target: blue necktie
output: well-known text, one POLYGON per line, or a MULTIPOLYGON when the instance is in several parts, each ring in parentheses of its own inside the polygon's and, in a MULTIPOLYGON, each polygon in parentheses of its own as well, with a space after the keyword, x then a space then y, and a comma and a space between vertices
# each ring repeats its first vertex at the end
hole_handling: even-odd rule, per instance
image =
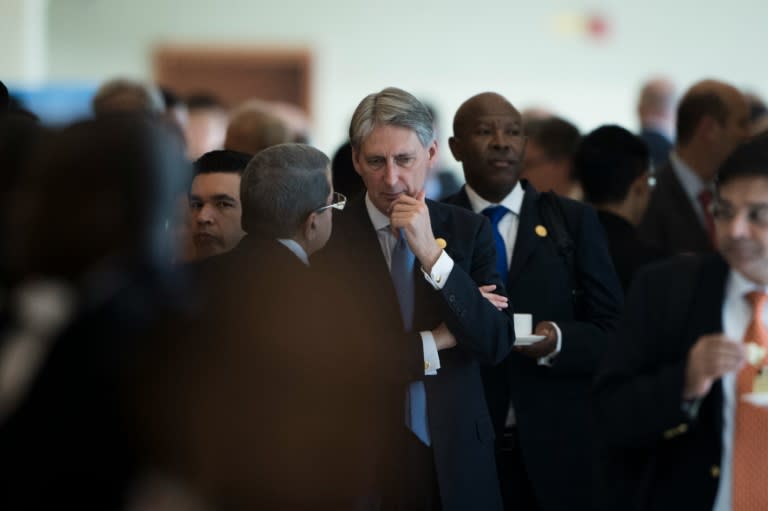
MULTIPOLYGON (((392 252, 390 270, 391 276, 397 295, 405 331, 411 332, 413 325, 415 294, 414 290, 415 286, 413 272, 415 257, 408 245, 404 233, 401 228, 397 242, 392 252)), ((410 384, 406 396, 405 410, 406 414, 406 424, 413 433, 426 445, 430 445, 430 439, 427 415, 425 386, 421 380, 410 384)))
POLYGON ((500 221, 510 210, 507 207, 500 206, 491 206, 484 209, 481 213, 489 218, 493 227, 493 231, 497 257, 496 266, 503 283, 507 284, 509 272, 506 253, 506 245, 499 231, 498 225, 500 221))

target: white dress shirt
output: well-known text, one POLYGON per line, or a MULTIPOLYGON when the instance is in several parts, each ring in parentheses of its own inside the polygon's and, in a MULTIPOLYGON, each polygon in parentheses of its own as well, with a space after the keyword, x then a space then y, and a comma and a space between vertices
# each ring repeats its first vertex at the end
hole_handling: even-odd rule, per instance
MULTIPOLYGON (((736 409, 736 382, 737 374, 732 372, 725 375, 721 378, 723 394, 723 415, 722 452, 718 493, 715 502, 714 511, 731 511, 732 469, 734 422, 736 409)), ((744 296, 751 291, 757 290, 764 292, 768 291, 765 287, 756 285, 737 272, 731 271, 728 278, 726 286, 722 312, 722 321, 724 334, 734 342, 741 343, 752 316, 752 306, 744 296)), ((768 307, 762 311, 762 318, 764 323, 768 323, 768 307)))
MULTIPOLYGON (((391 255, 397 239, 390 229, 390 219, 375 207, 366 192, 365 201, 366 209, 377 235, 388 269, 391 269, 391 255)), ((420 268, 425 279, 436 290, 442 290, 453 268, 454 262, 447 253, 443 250, 437 261, 429 273, 420 268)), ((419 331, 423 345, 425 375, 436 375, 441 366, 436 343, 431 331, 419 331)))
POLYGON ((278 239, 276 240, 287 248, 294 254, 298 257, 305 266, 309 266, 309 260, 305 250, 298 242, 292 239, 278 239))
MULTIPOLYGON (((512 190, 500 203, 491 203, 483 198, 467 184, 465 188, 472 210, 480 215, 484 209, 498 205, 506 207, 509 211, 501 219, 498 224, 499 232, 504 242, 506 250, 507 265, 508 269, 511 263, 518 230, 520 213, 524 195, 524 191, 519 181, 512 190)), ((539 365, 551 366, 555 357, 562 350, 562 335, 560 329, 554 322, 549 322, 554 326, 557 333, 557 343, 554 351, 538 360, 539 365)), ((527 313, 523 309, 519 313, 527 313)))

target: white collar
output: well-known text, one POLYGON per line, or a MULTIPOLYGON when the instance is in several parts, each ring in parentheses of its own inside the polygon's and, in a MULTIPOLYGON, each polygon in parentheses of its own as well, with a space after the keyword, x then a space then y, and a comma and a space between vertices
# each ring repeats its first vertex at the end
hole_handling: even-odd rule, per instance
MULTIPOLYGON (((511 212, 519 216, 524 195, 524 191, 519 180, 518 181, 512 191, 497 204, 505 207, 511 212)), ((498 205, 488 201, 480 196, 469 184, 465 184, 465 188, 472 210, 476 213, 480 213, 488 207, 498 205)))
POLYGON ((713 189, 711 183, 705 183, 695 171, 673 150, 670 154, 670 160, 672 168, 682 185, 688 196, 698 200, 698 195, 705 189, 709 190, 713 189))
POLYGON ((387 227, 390 225, 390 221, 389 217, 382 213, 372 202, 369 197, 368 193, 366 191, 365 198, 365 203, 368 214, 371 221, 375 230, 378 231, 387 227))
POLYGON ((305 250, 298 242, 292 239, 277 239, 277 241, 283 245, 299 258, 305 266, 309 266, 309 260, 305 250))
POLYGON ((768 287, 757 284, 749 280, 744 276, 735 270, 731 269, 729 273, 729 277, 727 283, 726 292, 728 296, 743 298, 747 293, 754 291, 759 291, 764 293, 768 292, 768 287))

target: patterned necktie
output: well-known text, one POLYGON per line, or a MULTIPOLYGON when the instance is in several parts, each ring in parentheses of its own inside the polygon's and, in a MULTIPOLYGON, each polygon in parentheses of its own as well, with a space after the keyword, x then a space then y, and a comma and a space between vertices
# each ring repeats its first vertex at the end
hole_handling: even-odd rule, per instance
MULTIPOLYGON (((403 324, 406 332, 411 332, 413 325, 415 298, 415 285, 413 275, 415 257, 409 247, 404 233, 401 228, 396 245, 392 250, 390 270, 391 276, 399 302, 403 324)), ((423 381, 417 381, 409 384, 405 404, 405 421, 410 430, 426 445, 430 445, 431 441, 429 433, 426 402, 426 391, 423 381)))
MULTIPOLYGON (((737 380, 733 467, 733 511, 755 511, 768 509, 768 408, 762 407, 744 400, 743 396, 754 391, 755 378, 759 375, 768 358, 764 356, 762 361, 756 366, 748 362, 740 371, 737 380)), ((754 291, 746 295, 747 300, 753 305, 753 314, 744 336, 744 343, 754 343, 768 350, 768 330, 762 320, 762 314, 768 298, 765 293, 754 291)))
POLYGON ((715 244, 715 232, 714 220, 711 211, 711 204, 713 199, 713 195, 712 191, 708 189, 703 189, 698 195, 698 200, 702 207, 704 214, 705 226, 710 242, 714 246, 715 244))
POLYGON ((498 226, 500 221, 510 210, 502 205, 486 207, 481 213, 490 219, 492 225, 496 250, 496 266, 502 281, 506 286, 508 279, 509 271, 506 252, 506 245, 500 233, 498 226))

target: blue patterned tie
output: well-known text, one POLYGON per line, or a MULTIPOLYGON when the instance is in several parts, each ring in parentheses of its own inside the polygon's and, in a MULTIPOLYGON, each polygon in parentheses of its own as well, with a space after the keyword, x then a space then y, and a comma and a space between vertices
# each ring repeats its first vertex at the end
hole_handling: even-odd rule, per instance
MULTIPOLYGON (((415 295, 414 291, 415 285, 413 275, 415 256, 409 247, 402 228, 395 246, 392 251, 390 273, 398 298, 405 331, 411 332, 413 325, 415 295)), ((421 380, 410 384, 406 396, 405 410, 406 414, 406 424, 413 433, 426 445, 430 445, 430 441, 427 415, 425 386, 421 380)))
POLYGON ((509 272, 506 251, 506 245, 499 231, 498 225, 500 221, 510 210, 507 207, 500 206, 491 206, 484 209, 481 213, 490 219, 492 224, 497 258, 496 263, 497 269, 501 277, 503 284, 507 284, 509 272))

